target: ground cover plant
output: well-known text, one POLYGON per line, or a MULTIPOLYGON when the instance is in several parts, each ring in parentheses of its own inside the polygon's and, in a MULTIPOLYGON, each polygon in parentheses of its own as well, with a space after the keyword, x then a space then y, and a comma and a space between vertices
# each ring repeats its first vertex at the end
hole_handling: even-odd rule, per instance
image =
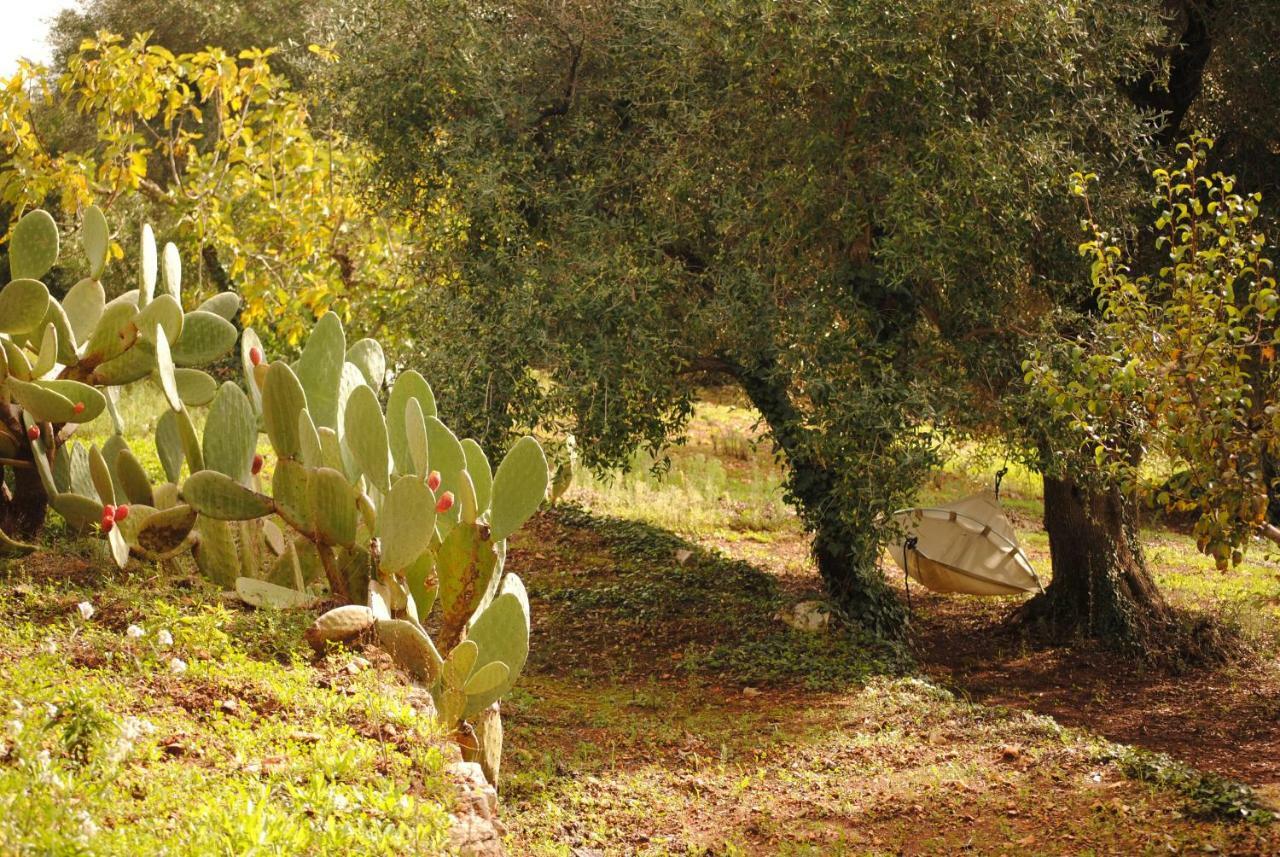
POLYGON ((6 566, 0 604, 0 705, 4 726, 0 738, 0 848, 5 854, 441 853, 447 846, 457 786, 445 771, 451 759, 447 735, 422 709, 430 703, 383 665, 347 651, 315 663, 300 636, 311 615, 244 611, 222 601, 219 590, 201 578, 160 576, 139 567, 122 573, 93 542, 68 548, 63 536, 54 550, 43 550, 6 566))

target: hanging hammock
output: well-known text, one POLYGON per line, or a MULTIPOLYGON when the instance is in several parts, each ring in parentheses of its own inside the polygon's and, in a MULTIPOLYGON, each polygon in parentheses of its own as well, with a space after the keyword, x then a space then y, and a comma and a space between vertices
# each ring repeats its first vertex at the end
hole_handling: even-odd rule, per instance
POLYGON ((902 534, 889 549, 896 562, 906 575, 933 591, 979 595, 999 595, 1040 592, 1044 589, 1018 542, 1013 527, 999 506, 996 494, 983 492, 941 507, 904 509, 893 514, 902 534))

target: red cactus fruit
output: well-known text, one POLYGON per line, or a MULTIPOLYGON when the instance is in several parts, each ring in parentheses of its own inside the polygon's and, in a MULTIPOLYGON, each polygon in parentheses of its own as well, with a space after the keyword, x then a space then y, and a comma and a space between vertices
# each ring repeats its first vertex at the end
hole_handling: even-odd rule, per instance
POLYGON ((110 519, 115 520, 117 510, 115 506, 108 504, 104 505, 102 515, 104 520, 110 519))
POLYGON ((250 361, 253 366, 256 366, 261 364, 263 358, 262 351, 256 346, 250 348, 249 355, 250 361))
POLYGON ((446 491, 439 499, 436 505, 436 513, 441 514, 446 512, 454 505, 454 496, 452 492, 446 491))
POLYGON ((33 441, 39 439, 41 432, 38 426, 33 426, 28 427, 27 434, 28 438, 33 441))
POLYGON ((110 518, 104 516, 101 523, 101 529, 103 533, 108 533, 114 528, 114 519, 110 518))
POLYGON ((255 454, 251 469, 252 474, 255 475, 259 474, 262 469, 264 462, 263 456, 260 454, 255 454))
POLYGON ((120 505, 115 508, 114 521, 122 521, 127 518, 129 511, 129 507, 126 505, 120 505))
POLYGON ((440 487, 441 481, 441 474, 437 471, 431 471, 427 480, 427 484, 432 492, 436 491, 440 487))
POLYGON ((86 406, 83 402, 76 402, 73 407, 73 412, 78 415, 84 411, 86 406))

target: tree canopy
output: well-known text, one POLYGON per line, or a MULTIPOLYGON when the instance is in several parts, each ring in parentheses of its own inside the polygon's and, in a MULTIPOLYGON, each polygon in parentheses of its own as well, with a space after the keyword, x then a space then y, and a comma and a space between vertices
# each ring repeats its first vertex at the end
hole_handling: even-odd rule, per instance
POLYGON ((1164 28, 1144 4, 1112 4, 1105 12, 1047 3, 987 3, 965 8, 924 0, 904 4, 602 3, 415 4, 381 0, 340 34, 336 89, 347 94, 351 122, 376 147, 384 185, 412 212, 436 175, 449 175, 471 227, 458 288, 421 298, 429 313, 494 335, 463 357, 451 398, 485 405, 485 432, 533 422, 571 426, 591 464, 619 464, 639 442, 657 447, 682 426, 699 373, 714 372, 737 381, 760 410, 789 467, 789 490, 816 536, 815 549, 827 584, 850 612, 886 628, 898 622, 874 571, 885 513, 905 504, 933 459, 937 433, 1018 422, 1019 340, 1065 293, 1089 293, 1073 257, 1075 214, 1063 179, 1082 166, 1111 176, 1133 172, 1149 126, 1118 85, 1147 73, 1164 28), (529 369, 542 369, 551 384, 534 385, 529 369))

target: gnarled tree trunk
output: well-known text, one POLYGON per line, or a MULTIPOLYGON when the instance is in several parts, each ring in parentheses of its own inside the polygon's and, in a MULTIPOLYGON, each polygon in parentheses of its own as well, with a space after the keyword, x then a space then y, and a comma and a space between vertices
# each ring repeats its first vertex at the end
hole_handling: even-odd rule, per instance
POLYGON ((878 569, 878 544, 872 539, 854 540, 844 519, 847 511, 835 490, 837 475, 832 469, 811 457, 804 435, 807 429, 789 394, 790 384, 773 361, 748 369, 735 365, 730 371, 768 424, 773 438, 786 457, 789 490, 799 505, 802 518, 813 534, 813 552, 818 571, 833 602, 849 619, 882 636, 897 637, 905 631, 906 613, 901 603, 878 569))
POLYGON ((1136 647, 1149 654, 1175 637, 1176 621, 1146 568, 1133 504, 1118 489, 1100 490, 1087 488, 1069 479, 1044 476, 1044 517, 1052 558, 1053 578, 1046 591, 1027 604, 1024 614, 1029 620, 1044 623, 1055 634, 1083 636, 1126 647, 1136 647))

